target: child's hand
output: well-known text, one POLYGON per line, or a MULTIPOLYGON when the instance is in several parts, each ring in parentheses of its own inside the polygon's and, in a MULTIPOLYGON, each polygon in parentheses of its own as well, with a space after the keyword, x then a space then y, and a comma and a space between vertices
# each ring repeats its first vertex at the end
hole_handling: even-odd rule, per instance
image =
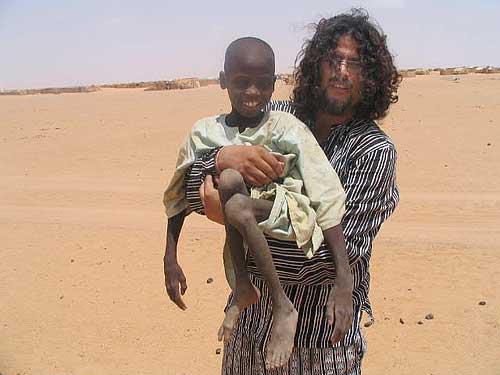
POLYGON ((164 268, 165 284, 167 293, 169 297, 180 309, 184 310, 188 309, 187 308, 180 295, 184 295, 187 289, 187 285, 185 276, 181 268, 177 262, 170 261, 164 261, 164 268), (179 291, 179 285, 180 287, 180 294, 179 291))
POLYGON ((352 286, 352 279, 348 281, 336 283, 330 291, 326 308, 326 316, 328 324, 335 325, 331 339, 333 345, 338 342, 343 338, 350 328, 352 323, 353 315, 352 286))

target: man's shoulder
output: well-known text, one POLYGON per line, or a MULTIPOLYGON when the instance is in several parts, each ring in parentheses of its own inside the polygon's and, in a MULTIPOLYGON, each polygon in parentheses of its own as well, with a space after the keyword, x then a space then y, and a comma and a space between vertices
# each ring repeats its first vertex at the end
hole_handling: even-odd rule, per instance
POLYGON ((348 141, 353 149, 352 152, 355 153, 357 157, 373 152, 385 150, 389 152, 395 152, 396 148, 392 140, 380 127, 375 121, 364 121, 359 121, 351 125, 351 129, 348 141))
POLYGON ((268 105, 266 109, 273 111, 277 111, 295 114, 295 107, 292 101, 290 100, 271 100, 268 105))

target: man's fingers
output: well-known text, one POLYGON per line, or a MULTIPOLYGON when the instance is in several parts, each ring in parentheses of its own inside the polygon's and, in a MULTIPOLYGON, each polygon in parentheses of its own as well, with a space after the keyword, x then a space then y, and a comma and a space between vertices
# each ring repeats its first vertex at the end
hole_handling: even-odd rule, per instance
POLYGON ((334 345, 338 342, 340 341, 340 331, 337 327, 337 323, 334 328, 334 330, 331 339, 332 344, 334 345))
POLYGON ((214 184, 214 180, 212 176, 211 175, 207 175, 205 179, 204 186, 204 195, 206 198, 211 196, 218 195, 218 191, 215 187, 214 184))
POLYGON ((253 169, 248 175, 246 179, 247 182, 254 186, 259 187, 268 184, 272 182, 272 180, 267 177, 264 173, 257 169, 253 169))
POLYGON ((332 340, 333 345, 339 341, 344 337, 348 330, 350 325, 350 320, 348 315, 346 312, 342 312, 336 311, 335 314, 335 320, 334 329, 331 340, 332 340))
POLYGON ((335 319, 334 316, 334 303, 329 301, 328 302, 326 308, 326 314, 327 323, 330 325, 334 324, 335 319))
POLYGON ((203 182, 200 187, 199 190, 200 199, 203 206, 205 206, 205 183, 203 182))
MULTIPOLYGON (((279 177, 279 173, 277 173, 269 162, 265 159, 256 159, 254 163, 254 168, 255 168, 267 177, 270 181, 274 181, 275 180, 279 177)), ((274 160, 276 160, 273 155, 270 155, 269 159, 276 161, 274 160)))
MULTIPOLYGON (((279 155, 271 153, 266 151, 266 152, 261 154, 263 159, 269 166, 273 171, 276 176, 273 180, 277 178, 282 175, 284 167, 285 159, 282 155, 279 155)), ((270 175, 266 173, 269 177, 270 177, 270 175)))
POLYGON ((341 318, 336 316, 334 326, 334 328, 331 339, 333 344, 337 343, 343 337, 342 332, 343 330, 341 318))

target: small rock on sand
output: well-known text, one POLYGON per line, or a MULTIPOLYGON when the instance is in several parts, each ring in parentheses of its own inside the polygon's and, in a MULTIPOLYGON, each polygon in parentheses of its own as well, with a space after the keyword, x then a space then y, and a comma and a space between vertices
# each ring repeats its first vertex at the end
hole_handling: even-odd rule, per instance
POLYGON ((399 321, 401 324, 405 324, 403 319, 401 317, 399 321))
POLYGON ((421 320, 417 322, 418 325, 422 325, 423 324, 423 320, 422 322, 421 320))
POLYGON ((425 319, 430 320, 434 319, 434 315, 431 313, 430 313, 426 315, 425 318, 425 319))
POLYGON ((216 349, 216 353, 218 356, 221 352, 221 349, 219 348, 216 349))
POLYGON ((480 301, 478 304, 482 306, 486 305, 486 301, 480 301))
POLYGON ((210 284, 214 281, 213 278, 209 277, 206 282, 208 284, 210 284))

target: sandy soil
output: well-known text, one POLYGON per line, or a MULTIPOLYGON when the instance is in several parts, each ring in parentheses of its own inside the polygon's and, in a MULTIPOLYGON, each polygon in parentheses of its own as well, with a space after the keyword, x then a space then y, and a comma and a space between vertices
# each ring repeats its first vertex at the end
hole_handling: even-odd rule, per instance
MULTIPOLYGON (((216 355, 216 334, 227 292, 221 262, 222 228, 194 214, 187 220, 180 250, 180 261, 188 277, 187 311, 183 312, 170 303, 164 291, 162 265, 165 223, 161 202, 162 192, 172 172, 178 146, 195 119, 228 109, 225 93, 215 85, 194 90, 157 92, 128 89, 109 89, 94 93, 0 98, 0 234, 3 246, 0 252, 0 373, 4 375, 219 374, 221 355, 216 355)), ((366 374, 450 375, 455 374, 500 375, 500 184, 500 75, 467 75, 454 82, 453 77, 421 76, 403 81, 399 101, 382 124, 400 150, 398 178, 402 199, 397 211, 382 230, 373 248, 371 297, 378 322, 365 330, 369 347, 364 366, 366 374), (424 319, 429 312, 434 315, 433 321, 424 319)), ((275 97, 287 97, 290 87, 278 87, 275 97)))

